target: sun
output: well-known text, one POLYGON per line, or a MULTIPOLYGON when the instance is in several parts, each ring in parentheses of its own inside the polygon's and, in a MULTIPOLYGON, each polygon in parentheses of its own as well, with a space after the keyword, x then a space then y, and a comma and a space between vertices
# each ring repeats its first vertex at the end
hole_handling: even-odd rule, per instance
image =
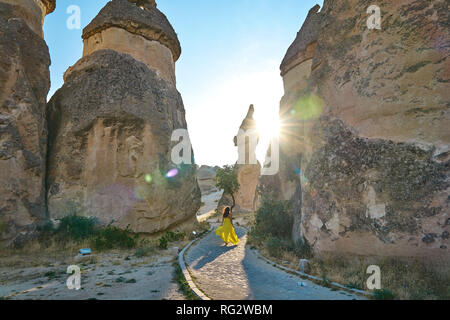
POLYGON ((257 129, 261 139, 266 141, 270 141, 271 139, 279 137, 280 133, 280 127, 281 127, 279 119, 277 115, 272 115, 271 117, 269 116, 264 117, 256 120, 257 125, 257 129))

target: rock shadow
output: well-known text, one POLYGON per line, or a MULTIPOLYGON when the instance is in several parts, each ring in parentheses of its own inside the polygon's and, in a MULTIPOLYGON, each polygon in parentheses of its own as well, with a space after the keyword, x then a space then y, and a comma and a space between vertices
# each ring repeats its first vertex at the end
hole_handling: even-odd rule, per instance
MULTIPOLYGON (((229 246, 224 246, 222 240, 213 232, 207 237, 212 239, 209 239, 208 244, 209 244, 206 251, 198 262, 192 268, 195 270, 200 270, 206 265, 212 262, 222 255, 237 248, 239 245, 229 246)), ((241 242, 242 237, 246 234, 245 230, 241 228, 236 228, 236 233, 241 242)))

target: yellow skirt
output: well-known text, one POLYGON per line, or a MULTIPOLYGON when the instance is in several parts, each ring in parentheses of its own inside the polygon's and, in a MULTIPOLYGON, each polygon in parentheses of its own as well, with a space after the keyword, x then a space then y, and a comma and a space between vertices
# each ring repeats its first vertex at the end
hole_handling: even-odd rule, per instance
POLYGON ((232 225, 230 220, 227 218, 225 218, 224 223, 224 225, 219 227, 216 231, 216 235, 220 237, 223 241, 227 243, 231 243, 235 245, 239 245, 239 240, 232 225))

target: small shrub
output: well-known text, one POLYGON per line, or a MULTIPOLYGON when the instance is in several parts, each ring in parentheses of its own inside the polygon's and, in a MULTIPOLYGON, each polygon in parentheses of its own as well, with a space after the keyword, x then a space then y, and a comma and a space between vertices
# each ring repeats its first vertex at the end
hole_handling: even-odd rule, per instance
POLYGON ((301 258, 305 258, 308 259, 313 257, 313 249, 306 238, 303 238, 298 240, 298 241, 294 243, 292 241, 293 246, 289 248, 291 252, 292 252, 297 256, 301 258))
POLYGON ((37 239, 40 244, 43 248, 47 248, 51 246, 53 242, 56 231, 51 221, 49 221, 43 225, 37 227, 37 232, 38 236, 37 239))
POLYGON ((111 249, 115 248, 130 249, 136 247, 138 235, 131 235, 130 229, 122 230, 117 228, 113 226, 109 226, 103 229, 99 229, 92 241, 92 245, 95 249, 100 250, 111 249))
POLYGON ((269 236, 266 240, 265 242, 265 246, 267 250, 270 255, 278 258, 279 257, 280 257, 282 246, 282 241, 278 238, 273 236, 269 236))
POLYGON ((331 283, 331 281, 328 277, 324 262, 320 260, 319 265, 321 271, 322 285, 322 286, 326 287, 330 287, 331 283))
POLYGON ((175 280, 178 284, 181 291, 183 293, 187 300, 199 300, 199 299, 191 289, 185 278, 183 273, 178 263, 173 263, 174 269, 174 276, 175 280))
POLYGON ((356 282, 350 282, 346 284, 346 286, 347 288, 361 290, 361 289, 360 285, 356 282))
POLYGON ((170 242, 179 241, 185 238, 186 236, 187 235, 183 232, 177 232, 167 231, 159 240, 159 248, 163 250, 167 249, 170 242))
POLYGON ((139 258, 152 255, 154 252, 155 254, 155 248, 153 247, 141 247, 137 249, 135 253, 135 256, 139 258))
POLYGON ((374 298, 377 300, 394 300, 395 298, 395 296, 392 291, 391 291, 387 289, 381 289, 379 290, 375 290, 374 293, 374 298))
POLYGON ((57 278, 60 278, 62 274, 61 272, 53 271, 49 271, 44 274, 45 277, 49 278, 49 280, 57 278))
POLYGON ((325 271, 324 273, 323 271, 322 276, 322 286, 326 287, 330 287, 331 285, 331 281, 328 277, 325 271))
POLYGON ((255 225, 252 231, 253 234, 264 237, 272 235, 281 239, 290 239, 292 232, 293 219, 291 214, 289 213, 290 203, 285 201, 276 201, 265 195, 262 200, 262 205, 257 211, 255 225))
POLYGON ((166 250, 168 247, 168 239, 163 236, 159 240, 159 248, 163 250, 166 250))
MULTIPOLYGON (((63 218, 59 226, 55 231, 57 236, 60 241, 73 240, 78 242, 88 238, 92 236, 95 232, 95 226, 96 222, 94 218, 88 218, 75 215, 71 215, 63 218)), ((52 227, 48 226, 47 225, 47 229, 52 227)))

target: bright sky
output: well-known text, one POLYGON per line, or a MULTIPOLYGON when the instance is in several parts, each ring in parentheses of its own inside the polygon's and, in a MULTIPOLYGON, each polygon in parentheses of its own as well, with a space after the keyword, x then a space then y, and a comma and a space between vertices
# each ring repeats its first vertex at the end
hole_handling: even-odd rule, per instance
MULTIPOLYGON (((158 7, 168 18, 178 35, 182 48, 182 54, 176 65, 177 87, 183 97, 187 116, 188 127, 197 164, 217 165, 232 164, 237 161, 237 149, 232 141, 251 103, 255 105, 255 117, 259 126, 266 129, 260 132, 261 140, 257 150, 257 157, 262 164, 273 129, 276 125, 280 100, 283 95, 283 87, 279 66, 289 46, 293 41, 309 10, 316 4, 322 5, 322 0, 157 0, 158 7)), ((63 73, 81 57, 83 48, 81 36, 82 30, 108 1, 104 0, 58 0, 55 12, 47 16, 44 27, 45 38, 49 47, 52 63, 50 70, 52 84, 49 97, 63 85, 63 73), (69 30, 65 23, 70 16, 66 11, 70 5, 78 5, 81 10, 81 29, 69 30)))

